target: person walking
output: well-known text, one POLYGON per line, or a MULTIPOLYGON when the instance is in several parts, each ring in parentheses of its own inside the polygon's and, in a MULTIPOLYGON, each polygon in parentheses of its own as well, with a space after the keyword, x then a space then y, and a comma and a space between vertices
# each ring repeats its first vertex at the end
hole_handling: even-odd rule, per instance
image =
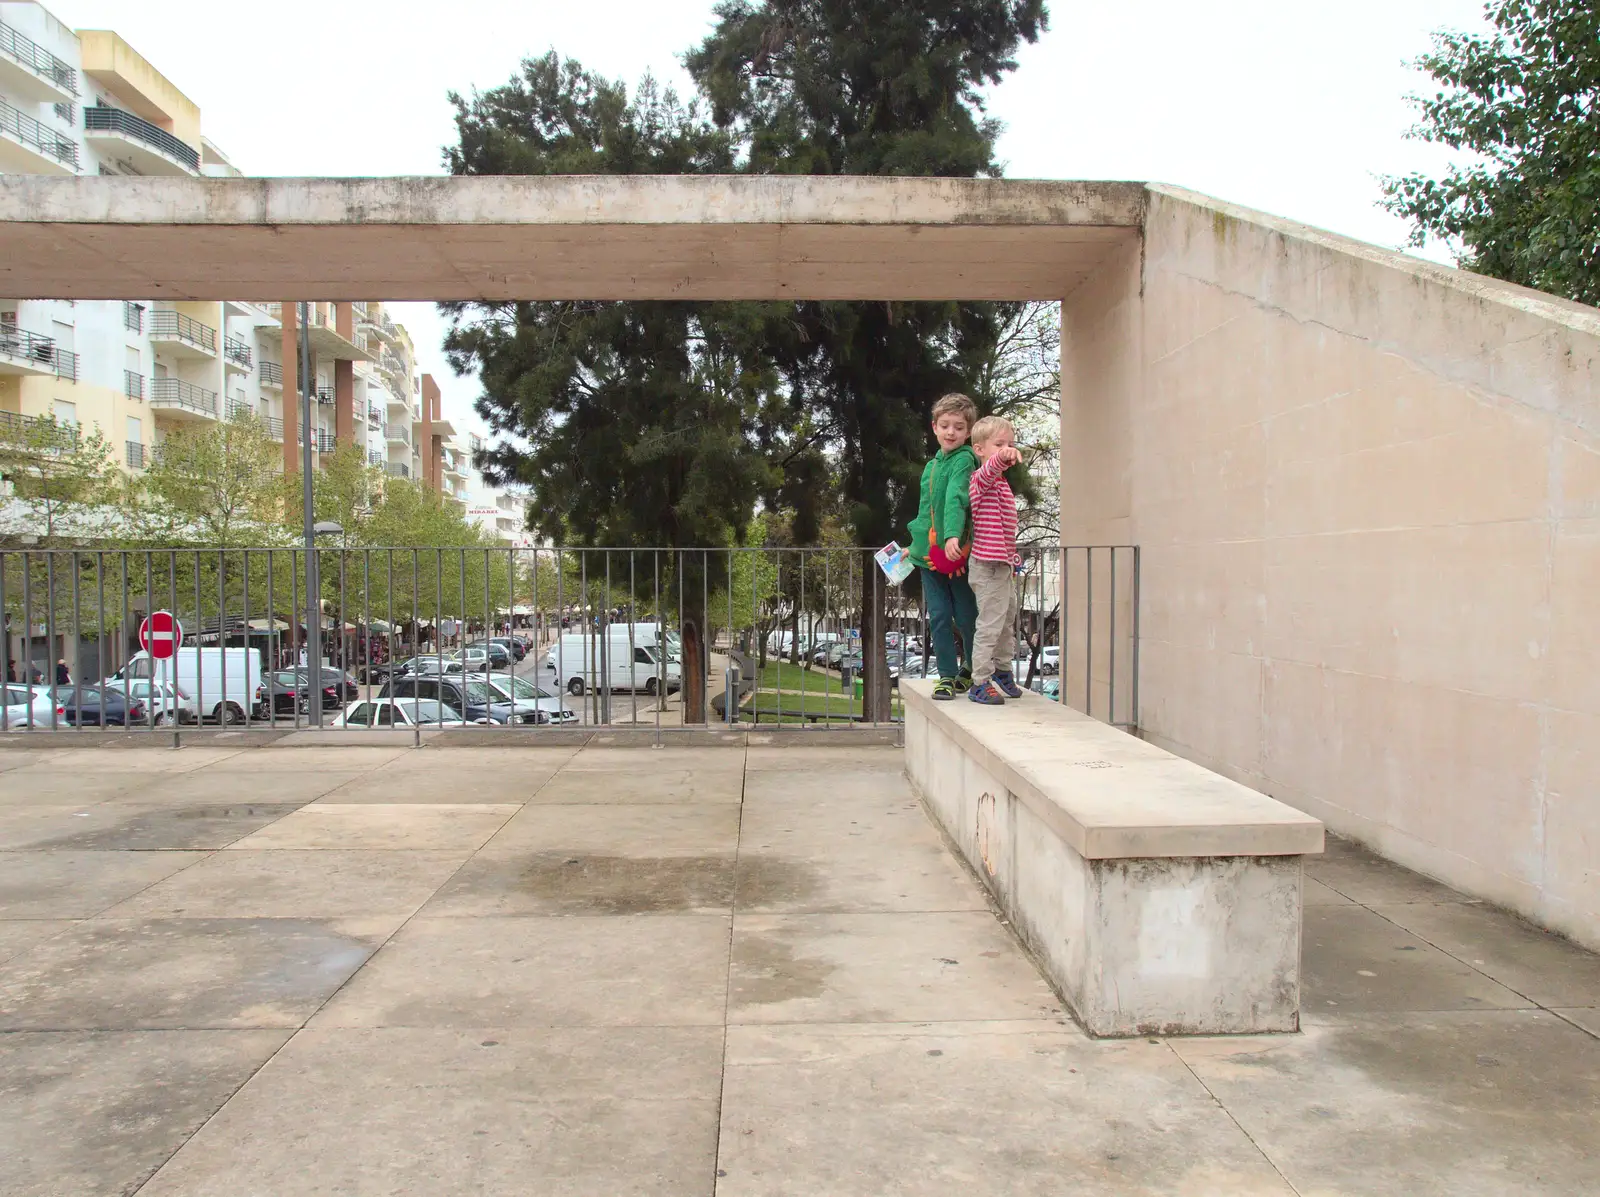
POLYGON ((59 686, 65 686, 71 684, 70 670, 64 658, 58 660, 56 668, 56 684, 59 686))

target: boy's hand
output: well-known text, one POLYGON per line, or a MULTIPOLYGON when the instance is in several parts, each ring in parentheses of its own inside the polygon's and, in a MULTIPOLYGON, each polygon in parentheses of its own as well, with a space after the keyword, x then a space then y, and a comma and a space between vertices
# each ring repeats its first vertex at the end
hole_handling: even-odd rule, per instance
POLYGON ((1016 448, 1012 446, 1007 446, 999 450, 997 454, 1001 460, 1002 467, 1007 468, 1020 462, 1020 451, 1016 448))
POLYGON ((961 556, 959 538, 951 537, 944 542, 943 550, 946 557, 951 560, 956 560, 961 556))

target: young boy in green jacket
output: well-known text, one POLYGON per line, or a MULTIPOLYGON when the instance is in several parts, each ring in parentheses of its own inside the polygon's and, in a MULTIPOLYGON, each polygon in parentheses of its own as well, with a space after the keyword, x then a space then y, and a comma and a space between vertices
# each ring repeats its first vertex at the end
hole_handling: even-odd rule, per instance
POLYGON ((918 567, 939 674, 933 693, 935 700, 950 700, 971 686, 971 665, 977 610, 976 598, 965 574, 971 537, 969 481, 978 461, 967 441, 977 417, 976 406, 968 396, 953 392, 942 397, 932 406, 932 428, 940 449, 922 473, 918 516, 910 524, 909 552, 918 567), (959 659, 956 642, 957 631, 961 640, 959 659))

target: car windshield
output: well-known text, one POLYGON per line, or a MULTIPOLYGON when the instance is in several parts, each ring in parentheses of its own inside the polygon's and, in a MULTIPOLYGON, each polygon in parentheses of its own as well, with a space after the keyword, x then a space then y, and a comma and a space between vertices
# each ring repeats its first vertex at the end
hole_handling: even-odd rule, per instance
POLYGON ((460 718, 453 709, 446 706, 436 699, 409 699, 397 701, 395 705, 400 706, 416 723, 438 723, 448 719, 460 718))
POLYGON ((469 702, 480 705, 499 700, 499 695, 491 695, 489 688, 481 681, 472 680, 464 683, 466 695, 469 702))

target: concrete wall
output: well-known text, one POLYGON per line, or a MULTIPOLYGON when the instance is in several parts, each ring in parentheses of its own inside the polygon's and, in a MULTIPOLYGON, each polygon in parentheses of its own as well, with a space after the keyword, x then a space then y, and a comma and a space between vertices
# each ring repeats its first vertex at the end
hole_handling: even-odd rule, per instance
POLYGON ((1143 247, 1113 256, 1063 303, 1063 529, 1066 542, 1115 539, 1142 544, 1141 723, 1152 740, 1305 810, 1395 859, 1600 947, 1600 312, 1382 251, 1169 188, 1152 186, 1143 247))

